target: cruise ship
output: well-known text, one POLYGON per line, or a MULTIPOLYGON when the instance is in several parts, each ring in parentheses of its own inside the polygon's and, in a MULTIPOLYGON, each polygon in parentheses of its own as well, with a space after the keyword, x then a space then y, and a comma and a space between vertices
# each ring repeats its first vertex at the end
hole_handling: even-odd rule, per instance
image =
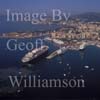
POLYGON ((34 49, 30 52, 29 52, 26 54, 25 55, 22 59, 21 61, 24 63, 30 62, 31 61, 37 58, 42 55, 46 52, 48 51, 49 47, 44 45, 45 46, 42 46, 38 48, 34 49))
POLYGON ((46 56, 47 59, 51 59, 56 56, 59 55, 64 54, 67 50, 67 48, 65 47, 63 47, 59 49, 50 54, 47 58, 46 56))

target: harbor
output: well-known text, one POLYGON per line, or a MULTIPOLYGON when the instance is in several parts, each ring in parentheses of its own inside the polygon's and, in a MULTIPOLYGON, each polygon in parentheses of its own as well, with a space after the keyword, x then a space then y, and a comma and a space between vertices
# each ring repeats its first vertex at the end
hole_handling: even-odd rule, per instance
POLYGON ((99 48, 100 48, 100 44, 99 41, 94 40, 96 41, 86 40, 80 40, 82 41, 75 40, 74 42, 74 40, 68 43, 69 42, 65 42, 65 43, 62 41, 57 39, 53 39, 49 37, 47 37, 43 40, 49 41, 55 44, 58 44, 56 45, 60 48, 59 49, 53 52, 48 56, 45 58, 50 59, 51 59, 59 55, 63 54, 69 50, 75 50, 79 51, 83 50, 88 46, 95 46, 99 48))
MULTIPOLYGON (((100 44, 99 41, 97 41, 83 40, 79 41, 75 40, 77 41, 72 41, 68 43, 69 42, 65 42, 58 39, 53 39, 49 37, 44 38, 45 41, 48 41, 52 43, 57 45, 57 46, 60 48, 54 51, 45 58, 48 59, 48 60, 53 58, 59 55, 61 55, 65 53, 69 50, 73 50, 80 51, 86 50, 84 49, 88 46, 95 46, 99 48, 100 48, 100 44)), ((38 58, 41 54, 42 55, 47 51, 48 51, 49 46, 42 46, 39 48, 34 49, 30 52, 29 52, 26 54, 25 55, 22 59, 23 64, 24 62, 28 62, 32 60, 34 60, 34 58, 38 58)))
MULTIPOLYGON (((45 42, 45 46, 47 46, 49 47, 48 51, 48 55, 46 57, 44 56, 39 60, 34 63, 31 63, 25 64, 25 67, 23 67, 24 65, 21 60, 28 52, 27 51, 23 52, 21 52, 18 50, 12 54, 12 52, 7 53, 7 57, 5 59, 3 53, 4 51, 7 52, 5 49, 1 48, 0 51, 2 52, 1 56, 3 57, 1 60, 2 67, 1 71, 2 76, 1 79, 5 77, 7 77, 3 74, 9 75, 9 70, 11 75, 26 75, 31 74, 40 75, 40 77, 62 77, 60 78, 65 77, 72 78, 77 77, 75 78, 79 77, 79 78, 83 77, 83 78, 88 76, 87 72, 91 74, 95 73, 95 70, 99 67, 99 61, 98 59, 100 55, 100 49, 95 46, 93 46, 86 48, 80 54, 80 50, 75 50, 75 45, 73 50, 73 48, 71 48, 73 45, 70 47, 69 48, 70 44, 67 48, 69 49, 67 49, 64 47, 62 47, 64 51, 62 54, 61 48, 57 47, 59 46, 54 44, 56 43, 49 42, 45 42), (58 49, 59 51, 57 55, 50 58, 46 59, 45 58, 52 54, 52 53, 56 51, 56 53, 58 49), (7 58, 11 56, 13 57, 10 59, 7 58), (7 66, 6 65, 12 66, 10 68, 7 66), (6 63, 4 62, 6 59, 6 63), (98 63, 94 63, 97 61, 98 63), (95 62, 90 62, 93 61, 95 62), (8 54, 10 53, 10 55, 8 54), (13 60, 13 64, 12 62, 13 60), (3 70, 4 68, 4 72, 3 70), (15 62, 16 61, 18 62, 15 62), (14 66, 15 65, 17 66, 14 66), (73 73, 75 74, 72 74, 73 73)), ((36 39, 32 39, 32 42, 36 41, 34 40, 36 39)), ((1 41, 5 42, 8 40, 3 40, 1 41)), ((27 41, 29 40, 24 40, 23 38, 23 41, 27 41)), ((95 44, 97 43, 99 42, 95 42, 95 44)), ((94 45, 94 42, 93 44, 90 45, 94 45)), ((3 45, 0 46, 4 47, 3 45)), ((97 70, 96 73, 98 73, 97 70)), ((34 58, 33 61, 35 60, 34 58)), ((90 43, 92 43, 91 41, 90 43)))
POLYGON ((11 100, 15 100, 19 99, 24 100, 30 99, 35 100, 99 100, 100 96, 100 0, 75 0, 75 2, 72 0, 7 0, 0 0, 0 100, 6 99, 11 100))

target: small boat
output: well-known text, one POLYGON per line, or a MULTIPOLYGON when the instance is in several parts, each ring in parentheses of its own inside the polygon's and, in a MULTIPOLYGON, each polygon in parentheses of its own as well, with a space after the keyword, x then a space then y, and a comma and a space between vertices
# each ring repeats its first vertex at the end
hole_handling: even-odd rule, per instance
POLYGON ((86 43, 84 42, 80 45, 79 50, 84 50, 86 46, 86 43))

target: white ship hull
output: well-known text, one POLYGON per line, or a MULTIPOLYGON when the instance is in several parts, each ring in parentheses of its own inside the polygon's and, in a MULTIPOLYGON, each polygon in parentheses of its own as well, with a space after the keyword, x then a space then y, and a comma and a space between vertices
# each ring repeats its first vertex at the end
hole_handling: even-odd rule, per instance
POLYGON ((64 54, 67 50, 67 48, 65 47, 63 47, 59 49, 50 54, 47 58, 46 56, 47 59, 51 59, 56 56, 59 55, 64 54))
POLYGON ((21 61, 24 63, 30 62, 31 61, 37 58, 42 55, 47 51, 48 51, 49 47, 47 46, 42 46, 39 48, 37 48, 33 50, 30 52, 29 52, 26 54, 25 55, 22 59, 21 61))

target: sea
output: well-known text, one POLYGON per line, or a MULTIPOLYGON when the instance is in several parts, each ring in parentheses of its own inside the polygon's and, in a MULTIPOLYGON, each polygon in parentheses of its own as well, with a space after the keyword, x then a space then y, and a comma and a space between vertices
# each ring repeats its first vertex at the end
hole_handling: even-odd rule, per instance
MULTIPOLYGON (((7 41, 11 38, 0 38, 0 97, 5 96, 13 96, 17 98, 18 97, 22 97, 44 98, 77 98, 75 97, 82 98, 95 98, 99 97, 100 87, 100 48, 99 48, 95 46, 89 46, 84 49, 86 50, 80 51, 68 50, 67 52, 63 54, 53 58, 49 60, 45 57, 49 55, 49 54, 58 49, 60 48, 55 44, 49 41, 45 41, 43 40, 44 45, 48 45, 49 47, 49 49, 47 55, 43 57, 34 63, 30 63, 24 64, 21 62, 22 57, 28 52, 26 49, 22 51, 17 48, 15 51, 10 51, 7 47, 7 41), (11 87, 11 84, 8 78, 8 76, 12 75, 15 76, 20 74, 25 75, 34 75, 38 76, 38 75, 42 78, 50 79, 57 78, 64 79, 62 78, 73 79, 84 79, 85 81, 86 87, 84 88, 45 88, 47 89, 41 88, 31 88, 33 89, 27 88, 28 89, 20 88, 21 89, 11 87), (12 95, 8 95, 10 94, 14 94, 12 95)), ((8 22, 2 22, 1 20, 0 25, 0 33, 19 32, 28 32, 33 31, 31 32, 38 31, 49 31, 58 29, 61 26, 53 24, 54 25, 33 25, 29 23, 24 23, 8 22)), ((24 39, 15 39, 17 40, 16 44, 18 44, 21 42, 28 43, 29 41, 33 43, 34 44, 37 38, 31 38, 27 39, 23 38, 24 39)), ((11 42, 11 46, 13 49, 14 43, 14 42, 11 42)), ((43 37, 39 37, 39 39, 43 39, 43 37)))

